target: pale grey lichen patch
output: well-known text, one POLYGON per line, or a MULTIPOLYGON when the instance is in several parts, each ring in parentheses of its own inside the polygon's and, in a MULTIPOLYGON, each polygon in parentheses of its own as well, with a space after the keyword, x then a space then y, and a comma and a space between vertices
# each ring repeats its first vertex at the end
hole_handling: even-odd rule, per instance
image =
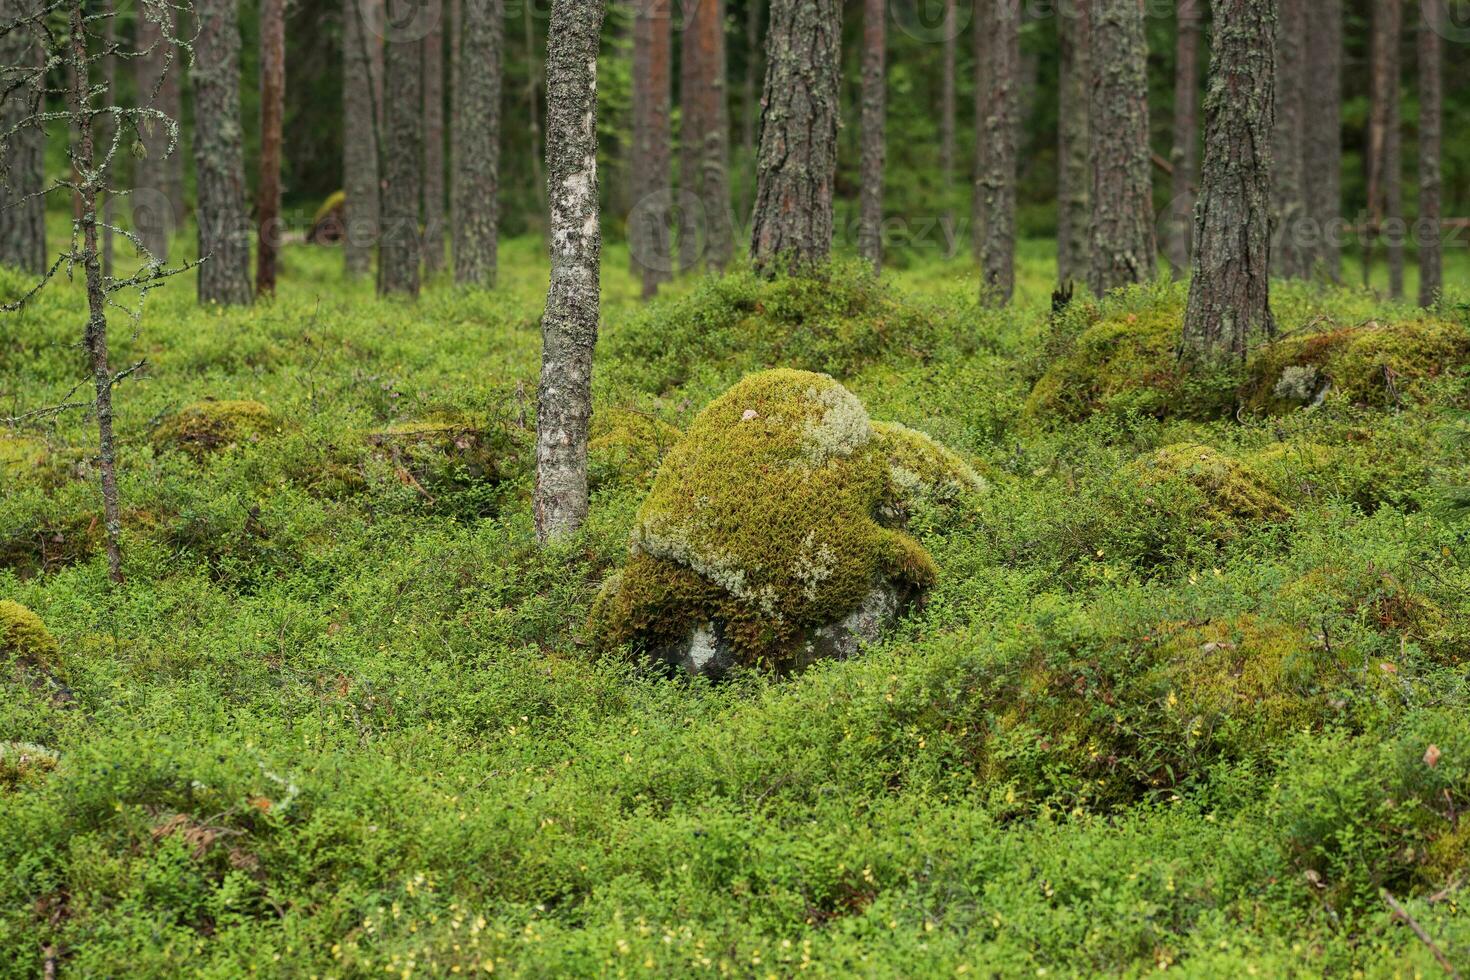
POLYGON ((755 604, 769 615, 779 619, 774 586, 769 584, 758 587, 749 587, 747 570, 729 555, 704 549, 695 544, 689 529, 655 518, 635 526, 630 536, 630 547, 633 553, 642 553, 654 558, 682 565, 739 599, 755 604))
POLYGON ((710 663, 716 660, 720 653, 712 624, 707 623, 698 627, 690 637, 687 656, 695 674, 703 672, 710 663))
POLYGON ((796 556, 793 576, 801 585, 802 594, 806 599, 814 601, 818 598, 821 584, 832 576, 836 569, 837 557, 835 552, 826 541, 817 541, 815 531, 810 531, 803 539, 796 556))
POLYGON ((1314 400, 1321 387, 1320 373, 1315 365, 1291 365, 1284 368, 1273 389, 1274 396, 1281 400, 1305 404, 1314 400))
POLYGON ((833 459, 847 457, 866 445, 872 437, 870 419, 862 403, 842 385, 834 385, 820 391, 810 387, 806 393, 808 399, 818 404, 822 410, 821 418, 806 423, 803 433, 803 456, 806 463, 814 468, 823 466, 833 459))

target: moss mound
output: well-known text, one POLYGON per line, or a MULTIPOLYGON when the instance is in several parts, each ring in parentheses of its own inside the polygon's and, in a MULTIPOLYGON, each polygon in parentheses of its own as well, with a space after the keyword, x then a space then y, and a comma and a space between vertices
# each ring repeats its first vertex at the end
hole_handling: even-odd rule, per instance
POLYGON ((13 790, 28 782, 32 782, 55 769, 60 757, 54 752, 42 746, 28 742, 0 742, 0 792, 13 790))
POLYGON ((1051 363, 1034 385, 1025 405, 1026 416, 1034 420, 1080 420, 1099 413, 1122 415, 1135 413, 1155 417, 1212 418, 1227 413, 1232 404, 1235 379, 1224 366, 1210 370, 1188 369, 1178 358, 1184 309, 1182 291, 1137 287, 1111 298, 1102 310, 1078 305, 1053 326, 1062 339, 1053 338, 1051 363))
POLYGON ((479 415, 451 410, 429 412, 420 419, 404 422, 367 434, 367 440, 381 458, 391 464, 400 481, 430 495, 454 492, 477 486, 492 486, 509 479, 519 471, 529 435, 515 426, 479 415))
POLYGON ((1266 480, 1250 466, 1205 446, 1191 443, 1180 443, 1161 448, 1130 463, 1123 471, 1122 478, 1129 485, 1151 495, 1154 503, 1174 507, 1179 514, 1182 505, 1190 516, 1206 519, 1218 534, 1228 534, 1230 529, 1242 524, 1285 520, 1292 511, 1273 491, 1266 480))
POLYGON ((0 653, 5 659, 24 668, 41 670, 51 673, 60 673, 62 668, 60 647, 39 616, 24 606, 10 600, 0 600, 0 653))
POLYGON ((602 644, 634 643, 651 646, 676 641, 704 622, 718 622, 741 663, 783 666, 792 663, 805 630, 834 622, 856 607, 880 580, 920 589, 932 583, 938 572, 926 551, 911 536, 877 521, 885 504, 903 495, 890 479, 889 461, 860 402, 829 376, 783 369, 749 376, 706 407, 664 462, 635 522, 626 570, 608 581, 594 606, 588 627, 602 644))
POLYGON ((1261 348, 1251 360, 1241 400, 1246 409, 1259 414, 1280 414, 1311 405, 1332 394, 1354 404, 1389 407, 1415 396, 1422 382, 1470 359, 1470 331, 1462 324, 1429 317, 1387 325, 1375 323, 1286 337, 1261 348))
POLYGON ((628 381, 642 390, 661 392, 688 382, 697 364, 720 374, 780 366, 846 376, 881 359, 926 359, 938 350, 972 340, 956 318, 899 295, 882 284, 867 265, 857 262, 838 262, 819 275, 760 277, 747 268, 703 280, 692 292, 675 300, 656 302, 607 337, 613 370, 629 373, 628 381))
POLYGON ((886 460, 891 485, 898 490, 898 505, 903 506, 917 502, 952 510, 969 496, 986 490, 987 482, 961 457, 926 434, 898 423, 874 421, 871 425, 876 448, 886 460))
POLYGON ((26 437, 0 435, 0 484, 7 484, 29 478, 47 467, 50 457, 47 447, 43 441, 26 437))
POLYGON ((650 484, 665 455, 684 437, 679 429, 650 414, 625 408, 611 408, 594 412, 591 424, 589 444, 589 476, 593 487, 614 485, 633 486, 650 484))
POLYGON ((208 400, 190 405, 163 420, 153 434, 154 447, 161 449, 178 449, 198 459, 220 450, 228 449, 243 443, 257 441, 278 429, 279 423, 266 405, 254 400, 208 400))

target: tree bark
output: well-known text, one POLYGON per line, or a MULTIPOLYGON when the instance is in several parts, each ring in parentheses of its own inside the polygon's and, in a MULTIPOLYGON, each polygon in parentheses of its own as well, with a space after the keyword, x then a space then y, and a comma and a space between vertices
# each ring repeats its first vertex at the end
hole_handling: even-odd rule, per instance
POLYGON ((1089 286, 1097 297, 1119 286, 1152 280, 1157 267, 1153 218, 1147 89, 1147 49, 1141 0, 1092 0, 1092 88, 1089 119, 1091 174, 1091 244, 1089 286))
POLYGON ((1317 236, 1317 246, 1311 251, 1314 263, 1320 264, 1322 274, 1335 283, 1341 280, 1340 250, 1336 237, 1341 221, 1341 181, 1342 159, 1341 135, 1343 18, 1342 0, 1322 0, 1313 7, 1306 35, 1306 81, 1303 94, 1304 118, 1303 174, 1305 205, 1317 236))
POLYGON ((260 115, 261 137, 256 214, 258 233, 256 291, 258 295, 275 295, 278 251, 283 230, 280 222, 281 196, 282 133, 285 107, 285 0, 260 0, 260 115))
POLYGON ((1419 106, 1418 158, 1419 180, 1419 209, 1417 238, 1420 279, 1418 301, 1421 307, 1433 306, 1442 288, 1441 201, 1442 81, 1442 41, 1429 19, 1433 16, 1430 5, 1436 0, 1421 0, 1421 20, 1418 33, 1419 106))
POLYGON ((197 0, 195 7, 197 22, 192 79, 194 95, 194 132, 198 212, 199 255, 203 260, 198 271, 198 297, 200 302, 247 306, 252 300, 249 221, 246 209, 240 102, 240 41, 236 0, 197 0))
POLYGON ((1196 210, 1192 272, 1183 330, 1183 353, 1188 359, 1207 360, 1229 354, 1243 359, 1252 336, 1260 330, 1272 336, 1276 329, 1269 302, 1270 212, 1270 138, 1274 123, 1275 0, 1218 0, 1214 7, 1214 36, 1205 108, 1206 130, 1199 200, 1196 210))
POLYGON ((985 107, 983 122, 984 162, 976 189, 982 216, 981 281, 981 301, 1000 306, 1010 302, 1014 287, 1017 138, 1019 127, 1019 60, 1020 0, 999 0, 990 6, 990 16, 984 32, 989 83, 983 92, 985 107))
POLYGON ((444 93, 444 41, 442 0, 427 0, 427 12, 433 27, 423 39, 424 150, 423 155, 424 180, 423 257, 426 275, 432 275, 441 269, 444 261, 446 192, 444 93))
MULTIPOLYGON (((0 145, 0 264, 18 268, 37 276, 48 268, 45 221, 45 133, 38 121, 34 122, 0 145)), ((40 111, 39 98, 33 85, 11 87, 8 83, 0 93, 0 131, 8 132, 40 111)), ((15 66, 40 66, 46 54, 27 29, 16 29, 0 38, 0 63, 15 66)), ((8 24, 36 11, 28 0, 0 0, 0 17, 8 24)))
POLYGON ((698 52, 695 62, 699 77, 696 93, 698 104, 698 194, 705 225, 704 258, 709 268, 723 270, 733 257, 733 234, 728 173, 729 113, 727 101, 728 84, 725 30, 725 0, 697 0, 693 13, 693 42, 698 52))
POLYGON ((635 204, 630 216, 629 240, 634 269, 640 277, 643 299, 655 297, 660 284, 670 279, 671 261, 668 221, 671 203, 671 90, 672 36, 671 0, 644 0, 638 5, 633 30, 633 170, 635 204))
POLYGON ((973 53, 975 64, 975 79, 973 99, 973 124, 975 148, 971 174, 971 246, 975 262, 980 265, 984 260, 986 204, 982 181, 989 165, 987 158, 990 148, 987 141, 986 118, 991 87, 989 37, 989 16, 994 0, 973 0, 973 53))
POLYGON ((457 283, 493 287, 497 269, 498 235, 499 148, 501 123, 500 103, 503 48, 503 0, 462 0, 458 83, 455 89, 454 129, 458 135, 455 140, 453 193, 456 202, 453 226, 455 273, 457 283))
POLYGON ((597 60, 604 7, 602 0, 553 0, 547 58, 548 129, 547 140, 548 195, 551 207, 551 278, 542 326, 542 362, 537 415, 537 460, 533 515, 539 541, 544 542, 574 533, 585 521, 588 503, 587 446, 591 407, 592 357, 598 333, 601 243, 597 167, 597 60))
MULTIPOLYGON (((154 261, 168 263, 171 234, 182 224, 186 214, 183 181, 184 152, 181 145, 173 145, 174 137, 163 124, 156 122, 150 126, 145 123, 140 135, 145 161, 135 168, 137 175, 130 196, 134 232, 154 261)), ((177 16, 172 6, 147 5, 138 10, 136 80, 140 102, 150 105, 183 129, 181 76, 185 61, 170 38, 177 35, 177 16), (165 18, 166 24, 153 19, 165 18)))
POLYGON ((70 6, 69 75, 71 86, 68 98, 74 142, 73 153, 79 174, 93 175, 78 182, 75 194, 80 205, 83 251, 81 255, 89 312, 84 338, 94 382, 94 411, 98 427, 98 463, 106 533, 105 547, 110 582, 123 583, 120 497, 116 477, 112 392, 114 380, 109 363, 106 310, 107 296, 102 277, 98 235, 98 176, 94 175, 93 113, 85 18, 82 0, 73 0, 70 6))
POLYGON ((1170 200, 1165 220, 1164 253, 1176 276, 1188 268, 1193 220, 1195 188, 1198 181, 1198 99, 1199 83, 1198 52, 1204 0, 1180 0, 1177 4, 1177 22, 1173 133, 1173 142, 1170 156, 1172 167, 1170 200))
POLYGON ((530 140, 533 151, 530 156, 533 182, 539 203, 539 214, 544 222, 548 220, 548 205, 545 195, 545 184, 542 173, 543 145, 541 82, 543 70, 538 57, 532 13, 532 3, 524 1, 521 5, 524 42, 528 57, 526 98, 528 109, 528 124, 530 140))
MULTIPOLYGON (((116 47, 116 25, 117 15, 114 0, 103 0, 101 9, 104 20, 103 39, 104 49, 107 53, 102 60, 103 84, 109 98, 116 104, 121 98, 117 82, 117 57, 111 53, 116 47)), ((101 268, 104 279, 112 279, 114 272, 114 251, 115 195, 109 187, 104 194, 102 209, 101 256, 101 268)), ((105 148, 104 152, 112 152, 112 145, 117 134, 117 119, 108 114, 102 121, 101 135, 105 148)), ((115 172, 123 161, 122 154, 117 154, 112 165, 115 172)))
POLYGON ((1304 39, 1307 26, 1306 0, 1279 0, 1276 40, 1275 115, 1272 142, 1273 273, 1284 278, 1306 278, 1310 271, 1310 253, 1304 244, 1303 218, 1306 212, 1303 185, 1304 86, 1306 65, 1304 39))
POLYGON ((1061 284, 1084 278, 1088 271, 1091 235, 1089 121, 1091 81, 1090 46, 1090 0, 1067 0, 1059 6, 1058 22, 1060 63, 1058 125, 1058 278, 1061 284))
POLYGON ((766 50, 767 68, 764 91, 751 251, 755 269, 770 275, 782 267, 793 272, 825 262, 831 249, 841 73, 841 8, 836 0, 771 0, 766 50))
POLYGON ((760 34, 763 5, 761 0, 746 0, 745 41, 746 68, 743 80, 743 98, 742 139, 746 159, 755 160, 760 113, 758 98, 760 71, 760 34))
POLYGON ((1404 295, 1405 249, 1404 241, 1407 236, 1402 199, 1403 182, 1401 104, 1400 98, 1402 66, 1399 51, 1402 34, 1402 7, 1400 3, 1398 27, 1392 38, 1392 62, 1391 75, 1392 95, 1387 107, 1388 123, 1384 148, 1384 175, 1387 242, 1386 246, 1389 274, 1389 293, 1392 299, 1401 299, 1404 295))
MULTIPOLYGON (((1399 84, 1398 46, 1402 27, 1401 0, 1377 0, 1373 7, 1370 53, 1370 108, 1365 166, 1368 176, 1369 233, 1365 241, 1363 271, 1365 285, 1369 283, 1377 240, 1385 231, 1394 211, 1393 203, 1399 168, 1394 162, 1398 152, 1397 140, 1399 84)), ((1393 278, 1392 244, 1390 244, 1390 278, 1393 278)))
POLYGON ((958 30, 956 0, 944 0, 942 51, 942 68, 940 102, 940 186, 944 204, 942 218, 946 232, 954 227, 955 217, 953 205, 956 150, 956 63, 958 30))
POLYGON ((367 27, 366 0, 343 0, 344 123, 343 160, 345 202, 344 217, 344 250, 346 270, 349 276, 360 277, 372 271, 372 251, 377 243, 379 222, 378 131, 372 49, 378 40, 367 27))
MULTIPOLYGON (((382 227, 379 254, 379 293, 418 296, 420 286, 421 239, 419 226, 423 202, 424 149, 422 56, 424 51, 423 38, 414 30, 405 27, 400 35, 391 31, 385 42, 383 187, 381 198, 382 227)), ((388 24, 412 24, 415 10, 412 0, 387 0, 388 24)))
POLYGON ((861 106, 860 215, 858 238, 858 250, 861 257, 872 265, 875 272, 881 272, 883 257, 882 240, 886 97, 886 0, 864 0, 861 106))

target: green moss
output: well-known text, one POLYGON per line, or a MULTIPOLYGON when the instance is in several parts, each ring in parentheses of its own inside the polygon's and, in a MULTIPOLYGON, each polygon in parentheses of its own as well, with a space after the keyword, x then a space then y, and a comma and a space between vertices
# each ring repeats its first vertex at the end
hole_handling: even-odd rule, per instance
POLYGON ((24 606, 10 600, 0 600, 0 653, 7 660, 26 668, 37 668, 52 673, 59 673, 62 668, 60 647, 39 616, 24 606))
POLYGON ((1310 405, 1329 395, 1355 404, 1388 407, 1416 396, 1422 382, 1470 359, 1470 330, 1460 323, 1427 317, 1393 324, 1373 323, 1285 337, 1260 349, 1250 361, 1241 401, 1249 411, 1264 414, 1279 414, 1310 405))
POLYGON ((329 195, 318 208, 313 218, 313 225, 319 224, 327 218, 342 211, 346 202, 346 191, 339 190, 329 195))
POLYGON ((30 742, 0 742, 0 791, 14 790, 25 783, 34 781, 55 769, 59 761, 58 754, 44 747, 30 742))
POLYGON ((804 629, 836 620, 858 605, 880 577, 918 588, 932 584, 938 571, 921 545, 903 532, 880 525, 876 518, 884 502, 902 491, 890 483, 888 460, 859 401, 829 376, 779 369, 749 376, 706 407, 664 462, 635 522, 626 570, 606 583, 588 625, 599 641, 614 645, 634 641, 656 643, 677 640, 703 622, 717 621, 745 663, 783 664, 793 653, 804 629))
POLYGON ((872 422, 872 429, 876 448, 886 459, 890 483, 898 493, 897 505, 900 509, 917 502, 953 510, 971 495, 987 490, 987 482, 960 456, 922 432, 892 422, 872 422))
POLYGON ((1289 517, 1292 511, 1272 490, 1266 481, 1250 466, 1205 446, 1189 443, 1180 443, 1161 448, 1130 463, 1122 473, 1122 480, 1146 494, 1157 494, 1156 503, 1188 507, 1189 516, 1207 519, 1217 535, 1227 536, 1235 526, 1247 523, 1280 521, 1289 517))
POLYGON ((431 492, 450 491, 476 485, 494 485, 517 473, 529 436, 524 430, 480 415, 449 410, 441 410, 367 434, 367 440, 394 468, 400 480, 431 492))
POLYGON ((1028 396, 1024 413, 1034 421, 1080 420, 1098 413, 1121 415, 1133 413, 1156 417, 1210 418, 1226 414, 1232 402, 1234 382, 1227 367, 1188 370, 1178 357, 1182 328, 1184 298, 1181 291, 1136 288, 1111 299, 1100 314, 1082 307, 1070 316, 1088 318, 1074 338, 1051 345, 1057 353, 1028 396))
POLYGON ((651 482, 663 458, 683 438, 680 430, 651 414, 624 408, 610 408, 596 411, 592 418, 589 445, 589 473, 592 486, 620 485, 645 486, 651 482))
POLYGON ((153 444, 160 449, 177 449, 197 458, 247 442, 256 441, 277 430, 280 425, 269 408, 260 402, 251 400, 208 400, 190 405, 163 420, 153 434, 153 444))

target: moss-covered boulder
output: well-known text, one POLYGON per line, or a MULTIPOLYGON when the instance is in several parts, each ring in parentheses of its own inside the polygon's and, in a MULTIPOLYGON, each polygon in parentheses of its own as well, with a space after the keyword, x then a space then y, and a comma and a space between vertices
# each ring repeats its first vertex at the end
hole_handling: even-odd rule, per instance
POLYGON ((61 651, 58 643, 39 616, 23 605, 10 600, 0 600, 0 660, 28 670, 39 670, 54 674, 60 673, 62 668, 61 651))
POLYGON ((592 611, 588 630, 603 645, 629 644, 698 673, 717 675, 735 664, 791 669, 821 658, 846 656, 877 635, 911 597, 934 581, 938 571, 925 549, 893 520, 918 485, 979 487, 968 467, 918 434, 890 428, 880 437, 859 400, 827 375, 776 369, 749 376, 709 405, 667 456, 636 519, 626 568, 606 583, 592 611), (910 464, 909 479, 895 481, 890 452, 910 464))
POLYGON ((648 486, 665 456, 683 437, 682 431, 651 414, 626 408, 617 407, 595 411, 591 423, 589 438, 589 477, 592 486, 648 486))
POLYGON ((1203 445, 1180 443, 1167 446, 1136 459, 1122 470, 1121 481, 1146 495, 1145 501, 1170 508, 1176 516, 1202 520, 1216 537, 1230 536, 1238 526, 1252 523, 1281 521, 1291 516, 1291 508, 1279 498, 1265 479, 1249 465, 1203 445))
POLYGON ((187 406, 164 419, 153 432, 153 445, 159 450, 176 449, 199 460, 214 452, 257 441, 278 430, 280 423, 265 404, 252 400, 207 400, 187 406))
POLYGON ((947 517, 963 510, 965 502, 974 494, 987 490, 987 482, 961 457, 926 434, 898 423, 876 421, 871 424, 876 449, 885 458, 891 485, 894 489, 890 506, 899 521, 907 520, 908 508, 920 503, 937 508, 947 517))
POLYGON ((1241 400, 1247 410, 1261 414, 1280 414, 1316 404, 1330 395, 1357 404, 1384 407, 1396 405, 1417 394, 1422 382, 1470 360, 1470 330, 1461 323, 1426 317, 1393 324, 1373 323, 1288 336, 1264 346, 1251 358, 1241 400))
POLYGON ((367 433, 366 439, 376 456, 390 464, 400 480, 428 495, 452 493, 477 486, 486 487, 501 483, 520 471, 530 434, 514 425, 482 415, 448 409, 429 412, 421 417, 367 433))

